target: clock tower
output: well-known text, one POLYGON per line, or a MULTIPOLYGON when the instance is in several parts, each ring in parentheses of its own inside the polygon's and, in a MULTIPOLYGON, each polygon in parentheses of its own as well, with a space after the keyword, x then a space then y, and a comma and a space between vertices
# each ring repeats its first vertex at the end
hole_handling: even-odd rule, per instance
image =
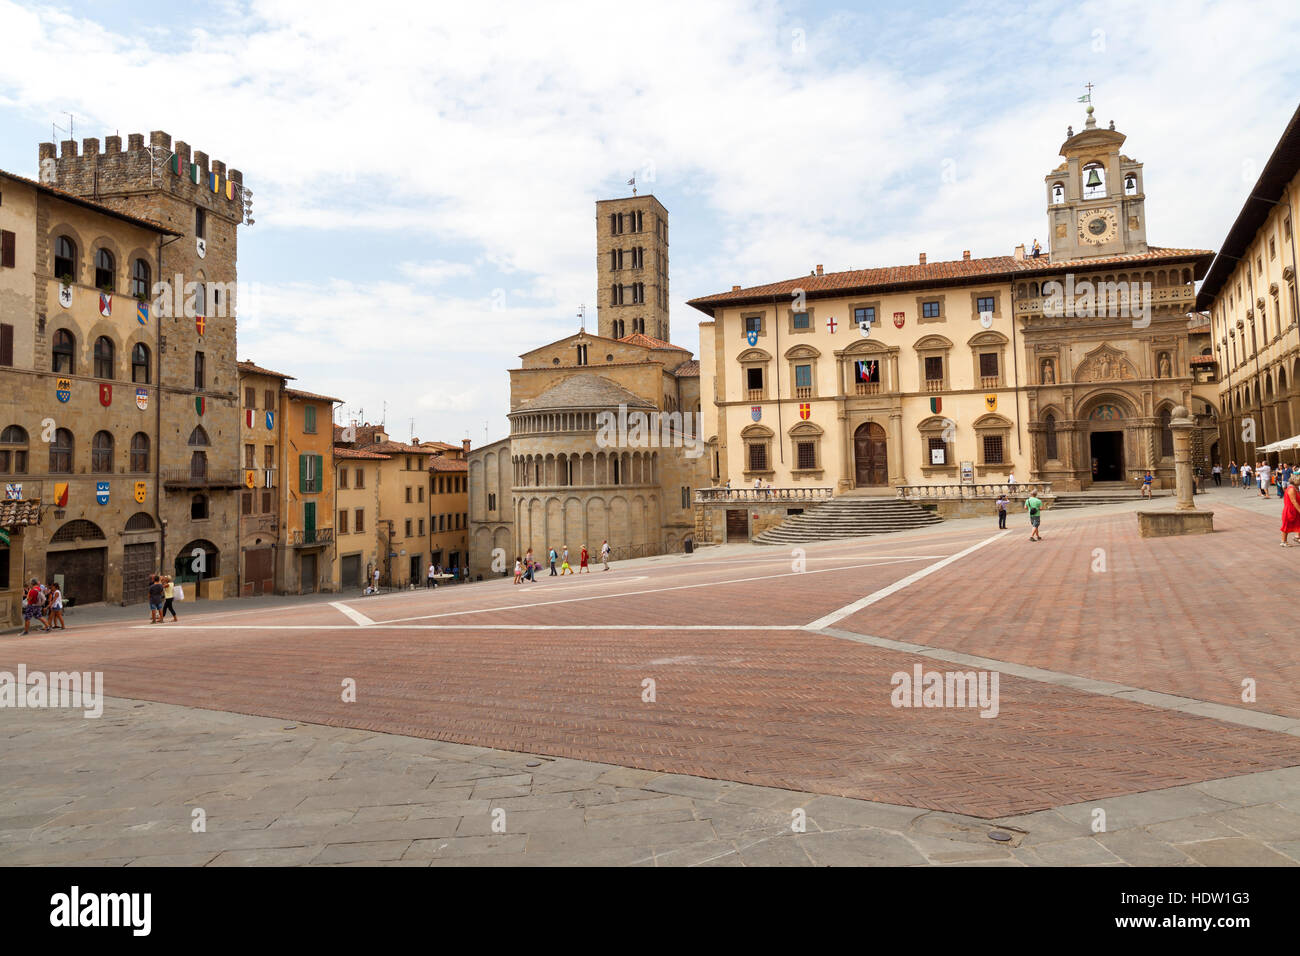
POLYGON ((1085 129, 1076 135, 1071 127, 1059 152, 1066 160, 1045 178, 1048 206, 1050 262, 1147 253, 1142 165, 1119 152, 1126 136, 1115 130, 1113 121, 1108 129, 1098 129, 1092 105, 1088 105, 1085 129))

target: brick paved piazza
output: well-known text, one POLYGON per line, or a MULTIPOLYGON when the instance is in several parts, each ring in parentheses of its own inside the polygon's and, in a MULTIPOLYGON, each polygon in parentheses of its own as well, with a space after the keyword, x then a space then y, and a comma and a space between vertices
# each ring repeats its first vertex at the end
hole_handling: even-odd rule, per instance
POLYGON ((1293 601, 1300 549, 1279 550, 1273 510, 1223 494, 1208 496, 1219 529, 1213 536, 1142 540, 1126 507, 1046 514, 1043 543, 1028 543, 1022 519, 1000 537, 989 521, 952 521, 920 532, 789 550, 740 546, 620 564, 613 570, 516 586, 507 580, 384 597, 183 605, 180 625, 149 626, 120 608, 71 615, 67 634, 0 639, 0 669, 103 671, 107 703, 99 721, 68 710, 0 710, 7 768, 0 786, 0 863, 711 863, 1295 863, 1300 857, 1300 646, 1293 601), (989 671, 999 675, 996 717, 972 707, 893 707, 891 676, 924 671, 989 671), (208 833, 190 833, 192 807, 208 814, 208 833), (991 826, 1013 834, 1006 846, 988 841, 991 826), (1096 808, 1107 811, 1106 832, 1093 833, 1096 808), (491 829, 495 809, 505 809, 504 833, 491 829), (346 679, 356 681, 356 702, 342 700, 346 679), (1256 700, 1242 702, 1245 680, 1254 681, 1256 700), (790 828, 802 807, 808 832, 790 828))

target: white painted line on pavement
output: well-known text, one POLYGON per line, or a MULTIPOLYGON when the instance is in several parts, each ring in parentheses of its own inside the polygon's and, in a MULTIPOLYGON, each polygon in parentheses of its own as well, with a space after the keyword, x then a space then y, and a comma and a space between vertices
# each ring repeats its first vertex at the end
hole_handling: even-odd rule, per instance
POLYGON ((1010 533, 1008 529, 924 568, 892 584, 810 623, 804 626, 808 630, 817 630, 831 626, 859 611, 904 589, 912 584, 1010 533))
POLYGON ((340 611, 357 625, 364 626, 372 625, 375 623, 371 618, 342 602, 330 602, 330 606, 340 611))
POLYGON ((832 568, 753 576, 694 584, 649 589, 538 602, 527 604, 454 611, 373 622, 378 625, 386 625, 445 617, 534 608, 550 605, 617 598, 690 589, 703 588, 788 577, 801 577, 898 563, 918 559, 911 557, 904 557, 891 560, 832 568))

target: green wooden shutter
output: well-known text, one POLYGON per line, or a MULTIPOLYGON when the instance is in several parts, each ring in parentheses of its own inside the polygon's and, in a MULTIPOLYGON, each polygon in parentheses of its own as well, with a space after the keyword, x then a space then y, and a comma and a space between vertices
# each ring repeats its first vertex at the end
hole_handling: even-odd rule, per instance
POLYGON ((323 456, 317 455, 314 458, 314 469, 315 483, 314 490, 318 492, 323 491, 323 456))
POLYGON ((299 490, 301 494, 306 491, 306 455, 299 455, 299 490))

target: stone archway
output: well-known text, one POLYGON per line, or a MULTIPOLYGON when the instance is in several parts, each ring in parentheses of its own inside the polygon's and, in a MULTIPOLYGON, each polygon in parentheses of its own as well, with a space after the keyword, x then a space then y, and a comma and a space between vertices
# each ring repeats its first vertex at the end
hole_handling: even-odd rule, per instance
POLYGON ((1080 434, 1083 455, 1079 470, 1079 478, 1085 487, 1090 483, 1126 481, 1129 470, 1142 466, 1144 458, 1138 446, 1133 404, 1128 398, 1114 393, 1103 393, 1090 398, 1081 408, 1080 420, 1083 427, 1080 434))

